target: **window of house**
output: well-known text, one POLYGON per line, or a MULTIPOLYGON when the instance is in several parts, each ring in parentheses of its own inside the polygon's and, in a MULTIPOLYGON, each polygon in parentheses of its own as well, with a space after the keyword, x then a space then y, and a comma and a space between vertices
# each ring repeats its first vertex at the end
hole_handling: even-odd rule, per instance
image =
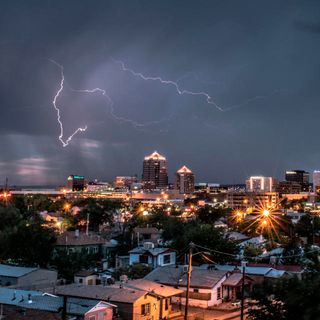
POLYGON ((198 293, 199 291, 199 289, 193 289, 193 292, 198 293))
POLYGON ((89 320, 96 320, 96 319, 95 315, 91 315, 93 316, 89 316, 89 320))
POLYGON ((150 312, 150 303, 146 303, 148 304, 142 304, 141 307, 141 315, 148 315, 150 312))
POLYGON ((98 320, 104 320, 106 315, 106 313, 104 312, 100 312, 98 315, 98 320))
POLYGON ((83 283, 83 279, 81 278, 79 278, 79 283, 83 283))
POLYGON ((217 288, 217 300, 220 300, 221 298, 221 287, 217 288))
POLYGON ((169 264, 171 261, 171 254, 167 254, 163 256, 163 263, 165 264, 169 264))

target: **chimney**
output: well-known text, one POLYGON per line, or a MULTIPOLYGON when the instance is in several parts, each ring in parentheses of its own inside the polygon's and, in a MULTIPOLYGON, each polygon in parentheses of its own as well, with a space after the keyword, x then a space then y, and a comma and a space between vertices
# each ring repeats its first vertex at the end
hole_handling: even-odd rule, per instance
POLYGON ((79 230, 77 230, 79 229, 75 230, 75 237, 78 238, 79 238, 79 230))
POLYGON ((32 302, 32 298, 31 294, 28 294, 28 304, 31 304, 32 302))

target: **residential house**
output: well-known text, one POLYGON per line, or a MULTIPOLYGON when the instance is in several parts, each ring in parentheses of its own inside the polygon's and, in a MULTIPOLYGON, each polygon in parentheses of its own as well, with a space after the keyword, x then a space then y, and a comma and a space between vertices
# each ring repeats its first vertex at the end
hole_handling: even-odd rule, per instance
MULTIPOLYGON (((189 305, 203 308, 207 308, 222 303, 223 299, 223 294, 222 285, 229 275, 228 271, 210 270, 197 267, 192 267, 189 297, 189 305)), ((175 298, 174 301, 178 303, 185 304, 185 296, 187 285, 187 266, 167 266, 157 268, 147 275, 144 279, 156 282, 176 288, 182 289, 184 291, 179 298, 175 298)))
MULTIPOLYGON (((51 319, 62 319, 63 315, 73 317, 78 320, 111 320, 113 316, 113 310, 116 306, 109 303, 96 300, 91 300, 80 298, 73 298, 61 297, 51 294, 45 293, 38 291, 20 290, 5 288, 0 288, 0 304, 5 306, 5 312, 16 314, 16 318, 10 318, 13 320, 19 319, 18 315, 21 314, 26 317, 22 319, 42 319, 46 320, 51 319)), ((7 314, 5 319, 8 319, 7 314)))
POLYGON ((11 287, 25 289, 39 289, 56 285, 57 277, 57 272, 53 270, 50 270, 38 268, 33 268, 14 266, 10 265, 0 264, 0 286, 11 287))
MULTIPOLYGON (((249 276, 254 282, 255 283, 260 283, 264 281, 265 280, 273 280, 285 277, 289 277, 290 275, 289 273, 284 270, 278 270, 269 265, 265 266, 263 265, 255 266, 251 266, 250 264, 245 267, 245 274, 249 276)), ((239 272, 241 268, 240 266, 232 265, 215 265, 211 268, 214 268, 216 270, 227 271, 232 273, 237 272, 239 272)))
MULTIPOLYGON (((111 303, 117 306, 117 310, 122 320, 137 320, 160 319, 163 308, 161 308, 161 303, 163 302, 156 293, 149 290, 145 290, 145 288, 139 288, 138 285, 130 288, 130 284, 124 284, 109 286, 95 285, 97 286, 86 286, 74 284, 56 287, 56 292, 59 296, 63 296, 69 298, 81 297, 81 298, 104 301, 111 303)), ((168 301, 168 315, 171 309, 171 301, 168 301)), ((172 294, 179 293, 179 291, 176 291, 172 294)))
POLYGON ((172 249, 168 248, 155 248, 153 243, 145 242, 143 247, 137 247, 129 251, 129 265, 132 265, 136 263, 140 263, 148 265, 152 267, 152 268, 156 268, 160 266, 175 265, 176 261, 176 251, 172 249))
POLYGON ((166 319, 181 316, 181 312, 177 310, 174 310, 171 302, 173 298, 178 296, 183 293, 183 290, 168 286, 163 285, 155 282, 144 279, 138 279, 136 280, 130 280, 122 283, 123 288, 133 289, 146 291, 153 295, 157 296, 160 302, 159 311, 159 319, 166 319))
POLYGON ((66 250, 69 252, 74 252, 90 254, 103 254, 103 247, 107 241, 100 236, 96 234, 91 234, 87 235, 86 233, 80 233, 78 229, 75 231, 68 231, 58 235, 57 240, 54 251, 54 254, 58 254, 59 250, 66 250))
POLYGON ((81 270, 74 275, 74 283, 84 285, 96 285, 97 279, 97 274, 93 271, 85 270, 81 270))
POLYGON ((156 228, 152 227, 148 227, 144 228, 140 227, 136 227, 135 229, 134 227, 134 233, 136 240, 137 238, 138 245, 143 245, 144 242, 151 242, 156 246, 158 245, 161 238, 161 231, 156 228))
POLYGON ((243 275, 240 271, 238 272, 233 273, 222 283, 223 291, 223 296, 225 301, 233 301, 237 300, 241 298, 241 294, 243 281, 244 281, 245 289, 250 292, 252 288, 254 281, 252 278, 247 275, 246 274, 243 280, 243 275))

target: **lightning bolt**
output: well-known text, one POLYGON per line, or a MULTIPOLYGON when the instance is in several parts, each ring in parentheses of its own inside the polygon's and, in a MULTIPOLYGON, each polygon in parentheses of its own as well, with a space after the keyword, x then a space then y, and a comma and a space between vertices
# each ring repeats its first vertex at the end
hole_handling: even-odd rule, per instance
POLYGON ((128 72, 134 76, 147 81, 153 81, 160 82, 161 84, 173 86, 179 95, 184 95, 203 96, 208 104, 213 105, 217 109, 222 112, 226 112, 249 104, 257 100, 262 100, 267 98, 274 94, 279 92, 279 90, 275 90, 267 95, 262 95, 256 96, 249 98, 238 104, 231 105, 230 107, 222 107, 216 103, 210 95, 206 92, 202 91, 196 92, 183 89, 179 86, 178 81, 189 76, 191 74, 197 79, 198 77, 192 72, 190 72, 178 79, 177 81, 167 80, 159 76, 147 76, 141 73, 142 72, 137 72, 132 69, 128 68, 123 61, 112 58, 114 62, 120 65, 122 71, 128 72))
POLYGON ((60 108, 57 104, 57 101, 60 95, 64 89, 65 76, 64 75, 64 69, 62 65, 51 59, 49 60, 60 68, 61 78, 60 84, 59 88, 54 97, 52 102, 55 110, 56 110, 57 114, 57 119, 59 126, 60 129, 59 140, 62 144, 63 147, 66 147, 75 135, 79 133, 79 132, 83 132, 87 130, 87 126, 77 128, 65 141, 64 138, 64 131, 63 124, 61 120, 61 115, 60 108))
POLYGON ((217 109, 222 112, 226 111, 216 103, 213 100, 211 96, 207 93, 203 91, 195 92, 183 89, 181 89, 177 82, 170 80, 166 80, 159 76, 152 77, 150 76, 146 76, 139 72, 137 72, 129 68, 127 68, 123 61, 117 60, 116 60, 112 58, 113 61, 121 66, 122 71, 128 72, 132 74, 133 76, 138 77, 146 81, 156 81, 161 83, 165 85, 169 85, 174 87, 176 91, 179 95, 185 95, 202 96, 204 97, 207 103, 212 105, 217 109))
MULTIPOLYGON (((61 120, 61 112, 60 108, 57 103, 57 101, 64 89, 66 82, 64 72, 64 67, 53 59, 49 59, 52 63, 59 67, 61 76, 60 86, 53 99, 52 103, 57 114, 57 120, 60 129, 60 133, 58 138, 62 145, 64 147, 68 146, 74 136, 81 132, 85 132, 87 130, 87 126, 77 128, 67 139, 64 139, 64 129, 63 124, 61 120)), ((113 119, 122 123, 128 123, 135 127, 135 128, 139 128, 146 127, 151 125, 158 124, 164 121, 168 121, 171 117, 158 120, 141 123, 127 118, 121 117, 115 114, 114 103, 110 96, 108 95, 106 90, 100 88, 88 89, 74 89, 69 86, 70 90, 74 92, 83 93, 93 94, 98 93, 105 97, 109 103, 110 114, 113 119)))

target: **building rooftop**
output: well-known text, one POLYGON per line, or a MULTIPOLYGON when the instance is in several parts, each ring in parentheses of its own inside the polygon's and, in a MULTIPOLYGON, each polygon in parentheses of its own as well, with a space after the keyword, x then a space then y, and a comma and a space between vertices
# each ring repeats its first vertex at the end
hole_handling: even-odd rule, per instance
POLYGON ((129 251, 129 254, 148 254, 148 253, 153 256, 157 256, 160 254, 167 252, 174 252, 175 250, 168 248, 156 248, 146 249, 143 247, 137 247, 129 251))
POLYGON ((22 267, 0 264, 0 276, 10 277, 17 278, 25 275, 32 272, 36 271, 39 268, 34 268, 22 267))
POLYGON ((61 234, 57 237, 57 241, 56 244, 58 246, 81 246, 86 245, 105 244, 106 240, 95 234, 87 235, 85 233, 81 233, 77 236, 75 232, 73 231, 68 231, 61 234))
POLYGON ((135 233, 146 234, 161 234, 161 231, 156 228, 152 227, 138 227, 134 228, 134 230, 135 233))
POLYGON ((56 293, 59 295, 64 295, 74 297, 80 297, 90 299, 94 299, 106 301, 110 301, 115 303, 119 302, 128 303, 133 303, 137 300, 149 292, 141 290, 133 289, 129 289, 112 286, 113 287, 99 285, 91 286, 82 285, 74 284, 69 285, 56 287, 56 293))
POLYGON ((185 166, 182 166, 178 171, 177 169, 177 173, 188 173, 192 174, 193 173, 188 167, 184 165, 185 166))
POLYGON ((135 280, 130 280, 127 282, 122 284, 124 288, 128 288, 140 290, 149 292, 159 296, 166 297, 170 297, 178 295, 184 291, 179 289, 178 289, 158 283, 144 279, 139 279, 135 280))
POLYGON ((144 160, 166 160, 166 158, 162 155, 156 151, 155 150, 152 154, 145 156, 144 160))
MULTIPOLYGON (((19 290, 7 288, 0 288, 0 304, 16 306, 22 308, 38 310, 52 312, 60 312, 63 306, 63 297, 57 296, 51 294, 47 294, 39 291, 19 290)), ((67 299, 67 304, 66 308, 68 314, 77 315, 83 315, 97 305, 99 301, 71 297, 67 299)))
MULTIPOLYGON (((168 285, 180 287, 186 287, 187 283, 187 276, 186 272, 183 272, 183 266, 167 266, 165 267, 159 267, 154 270, 146 276, 144 279, 168 285)), ((212 270, 208 270, 201 268, 193 267, 191 277, 191 282, 190 286, 198 288, 211 288, 215 286, 223 277, 227 275, 227 271, 212 270)))

